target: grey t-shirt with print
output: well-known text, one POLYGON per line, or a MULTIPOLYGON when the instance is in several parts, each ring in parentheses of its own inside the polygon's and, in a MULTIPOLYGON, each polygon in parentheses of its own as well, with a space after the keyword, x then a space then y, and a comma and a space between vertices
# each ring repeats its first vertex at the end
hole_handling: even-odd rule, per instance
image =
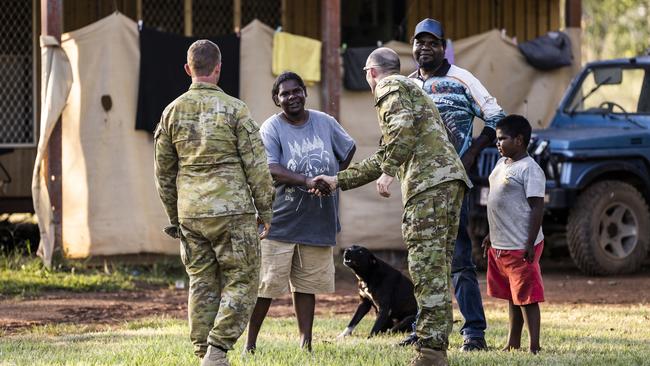
MULTIPOLYGON (((308 110, 309 120, 300 126, 291 125, 279 114, 273 115, 262 124, 260 131, 267 155, 268 164, 279 164, 291 171, 312 177, 323 174, 333 176, 339 171, 339 165, 348 155, 354 145, 354 141, 333 117, 315 110, 308 110)), ((294 186, 279 184, 276 188, 271 229, 268 238, 273 240, 319 246, 334 246, 336 242, 336 235, 340 230, 338 215, 338 191, 327 197, 318 197, 309 193, 305 186, 294 186)))
MULTIPOLYGON (((495 249, 516 250, 524 249, 528 236, 528 229, 531 211, 527 198, 532 197, 544 197, 546 180, 544 173, 540 167, 531 157, 527 157, 506 165, 506 158, 502 157, 497 163, 489 177, 489 183, 490 187, 488 196, 487 211, 491 244, 495 249)), ((544 238, 541 226, 534 245, 539 244, 544 238)))

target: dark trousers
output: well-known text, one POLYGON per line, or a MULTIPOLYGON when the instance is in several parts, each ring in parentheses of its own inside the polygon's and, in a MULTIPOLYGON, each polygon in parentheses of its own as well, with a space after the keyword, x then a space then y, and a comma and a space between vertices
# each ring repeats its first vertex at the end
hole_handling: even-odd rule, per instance
POLYGON ((454 293, 461 313, 465 321, 460 331, 464 338, 480 337, 484 337, 484 333, 487 326, 483 307, 482 300, 477 278, 476 268, 472 259, 472 242, 467 229, 469 221, 469 201, 472 195, 470 190, 465 196, 462 204, 458 234, 456 239, 453 258, 452 259, 452 280, 454 288, 454 293))

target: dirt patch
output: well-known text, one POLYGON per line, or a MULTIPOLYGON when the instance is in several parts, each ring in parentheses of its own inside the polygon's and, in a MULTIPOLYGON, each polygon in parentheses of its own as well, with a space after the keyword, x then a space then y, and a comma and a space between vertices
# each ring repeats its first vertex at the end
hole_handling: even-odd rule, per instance
MULTIPOLYGON (((139 318, 160 315, 181 319, 187 317, 187 291, 164 288, 135 290, 111 293, 87 293, 49 292, 37 297, 17 300, 0 295, 0 330, 6 334, 13 334, 31 326, 62 323, 81 324, 114 324, 139 318)), ((650 304, 650 279, 647 268, 635 275, 612 277, 590 277, 582 275, 570 266, 554 266, 544 270, 545 295, 548 303, 591 304, 650 304)), ((339 270, 337 276, 336 293, 317 296, 316 315, 342 314, 352 314, 357 306, 358 299, 354 277, 345 270, 339 270)), ((293 316, 291 297, 287 295, 274 301, 268 315, 274 317, 293 316)), ((481 273, 479 279, 486 306, 500 302, 485 295, 485 274, 481 273)))
POLYGON ((104 324, 112 324, 157 314, 178 318, 186 317, 187 311, 187 292, 164 289, 142 289, 144 290, 107 293, 89 293, 49 292, 37 297, 17 300, 13 299, 6 299, 0 300, 0 328, 6 332, 13 333, 23 328, 39 325, 62 323, 85 324, 97 323, 104 324))

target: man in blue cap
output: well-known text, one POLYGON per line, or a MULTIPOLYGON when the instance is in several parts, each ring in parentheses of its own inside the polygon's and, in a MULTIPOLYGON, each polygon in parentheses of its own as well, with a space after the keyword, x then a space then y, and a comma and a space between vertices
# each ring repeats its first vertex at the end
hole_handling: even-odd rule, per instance
MULTIPOLYGON (((460 156, 465 169, 469 173, 481 151, 494 142, 496 136, 495 127, 497 122, 505 116, 504 111, 477 78, 468 71, 449 63, 445 56, 446 43, 442 24, 428 17, 417 24, 413 38, 413 56, 419 68, 408 77, 422 87, 435 103, 448 130, 452 134, 456 151, 460 156), (480 135, 472 142, 473 122, 474 116, 483 119, 485 126, 480 135)), ((465 322, 460 331, 464 339, 461 351, 486 350, 487 346, 484 336, 486 323, 479 286, 476 276, 476 268, 472 260, 472 242, 467 230, 470 193, 466 193, 462 207, 458 234, 455 245, 451 268, 455 296, 465 322)), ((400 344, 407 345, 417 341, 416 334, 412 334, 400 344)))

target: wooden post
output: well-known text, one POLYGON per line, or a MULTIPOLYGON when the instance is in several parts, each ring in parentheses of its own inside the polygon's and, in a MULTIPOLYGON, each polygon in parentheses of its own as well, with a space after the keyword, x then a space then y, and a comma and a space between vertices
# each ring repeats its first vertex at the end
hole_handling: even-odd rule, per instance
POLYGON ((289 32, 289 30, 287 26, 289 20, 288 11, 288 0, 281 0, 281 26, 283 31, 288 32, 289 32))
POLYGON ((321 109, 335 118, 339 121, 341 85, 340 58, 339 50, 340 46, 340 0, 321 0, 321 31, 323 46, 322 54, 321 81, 321 109))
MULTIPOLYGON (((47 184, 52 212, 52 221, 54 228, 54 234, 53 261, 62 257, 62 121, 60 117, 50 137, 48 144, 48 152, 45 165, 46 169, 47 184)), ((53 36, 60 42, 62 33, 63 15, 62 0, 41 0, 41 34, 44 36, 53 36)))
POLYGON ((191 37, 193 34, 193 28, 192 5, 192 0, 185 0, 184 3, 184 35, 187 37, 191 37))
POLYGON ((566 0, 565 7, 565 28, 581 28, 581 17, 582 13, 581 0, 566 0))
POLYGON ((143 19, 142 0, 136 0, 136 20, 138 21, 142 21, 143 19))
POLYGON ((233 29, 235 33, 239 33, 241 31, 242 11, 242 4, 241 0, 233 0, 233 29))

